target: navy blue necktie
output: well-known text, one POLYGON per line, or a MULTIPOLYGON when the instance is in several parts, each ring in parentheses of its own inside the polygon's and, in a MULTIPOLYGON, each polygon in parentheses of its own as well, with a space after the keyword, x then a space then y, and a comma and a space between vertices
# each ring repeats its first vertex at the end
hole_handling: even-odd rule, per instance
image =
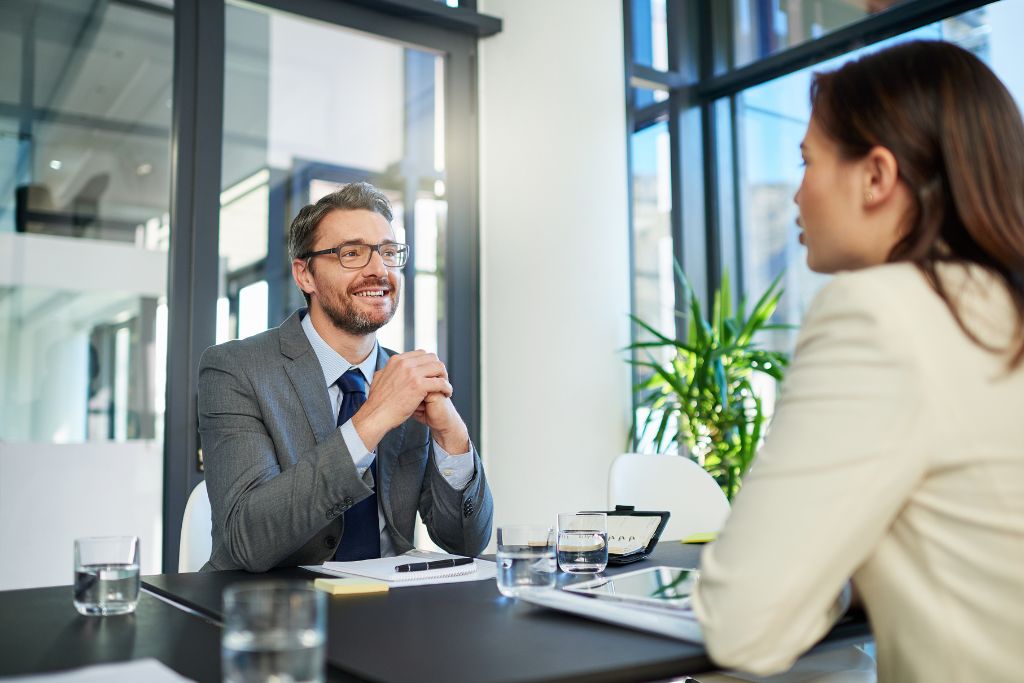
MULTIPOLYGON (((370 496, 347 510, 344 514, 344 527, 342 540, 333 558, 337 561, 352 561, 380 557, 380 548, 377 495, 375 490, 370 496)), ((353 416, 366 400, 366 381, 359 368, 351 368, 336 381, 343 394, 337 422, 340 427, 353 416)), ((376 487, 377 478, 376 457, 370 465, 376 487)))

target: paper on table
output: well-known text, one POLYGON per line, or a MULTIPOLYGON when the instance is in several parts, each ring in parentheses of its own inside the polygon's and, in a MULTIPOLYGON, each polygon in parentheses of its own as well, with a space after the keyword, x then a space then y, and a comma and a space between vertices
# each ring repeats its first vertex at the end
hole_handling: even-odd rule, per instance
POLYGON ((157 660, 151 658, 118 663, 89 666, 68 671, 63 671, 12 678, 4 678, 4 683, 136 683, 141 680, 150 683, 190 683, 191 679, 182 676, 157 660))
POLYGON ((394 570, 397 565, 442 559, 456 559, 460 556, 414 549, 406 554, 397 557, 379 558, 349 562, 326 562, 322 565, 303 567, 318 572, 339 576, 358 576, 387 581, 390 587, 399 587, 493 579, 496 575, 496 565, 492 562, 476 559, 473 565, 469 565, 399 574, 394 570))

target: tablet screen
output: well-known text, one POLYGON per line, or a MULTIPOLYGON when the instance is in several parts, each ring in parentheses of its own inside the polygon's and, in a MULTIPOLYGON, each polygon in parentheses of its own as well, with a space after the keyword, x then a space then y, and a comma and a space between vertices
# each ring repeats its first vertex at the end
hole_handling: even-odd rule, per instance
POLYGON ((565 590, 595 597, 660 605, 668 607, 688 607, 690 596, 695 586, 699 572, 694 569, 667 567, 654 567, 619 575, 567 586, 565 590))

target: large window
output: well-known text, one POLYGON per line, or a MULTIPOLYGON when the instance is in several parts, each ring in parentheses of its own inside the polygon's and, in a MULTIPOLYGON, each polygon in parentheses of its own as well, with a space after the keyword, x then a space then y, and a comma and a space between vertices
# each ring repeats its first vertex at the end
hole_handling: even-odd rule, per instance
POLYGON ((165 337, 170 151, 172 16, 166 9, 111 3, 93 6, 75 2, 40 1, 0 5, 0 203, 0 441, 69 443, 158 438, 161 432, 164 366, 161 351, 165 337))
POLYGON ((402 294, 403 311, 378 333, 382 344, 399 351, 420 348, 443 352, 444 319, 440 319, 447 212, 444 137, 444 56, 291 14, 228 2, 226 18, 225 99, 219 251, 220 255, 218 341, 247 336, 278 324, 305 301, 293 281, 285 247, 286 228, 300 208, 351 181, 365 180, 384 190, 392 201, 397 239, 412 245, 414 257, 406 269, 402 294))
MULTIPOLYGON (((851 58, 902 41, 926 38, 952 41, 976 54, 996 71, 1020 103, 1024 101, 1024 51, 1013 31, 1024 22, 1024 3, 1005 0, 977 7, 975 2, 947 3, 946 17, 934 17, 934 3, 909 0, 898 2, 862 2, 806 0, 785 3, 738 0, 728 3, 667 1, 667 9, 659 10, 654 0, 626 1, 628 56, 632 65, 629 84, 634 93, 674 93, 676 97, 633 96, 630 108, 634 298, 634 313, 665 331, 672 330, 664 312, 681 309, 659 263, 678 254, 690 280, 705 280, 706 292, 713 291, 726 271, 748 297, 758 296, 778 274, 784 273, 785 293, 774 322, 799 324, 810 300, 828 278, 808 271, 803 247, 797 241, 795 194, 801 177, 799 146, 810 116, 809 85, 813 71, 833 69, 851 58), (653 139, 666 150, 683 149, 667 167, 654 165, 653 139), (653 46, 665 43, 682 47, 674 57, 658 62, 653 46), (658 201, 662 195, 682 198, 675 206, 658 201), (692 256, 695 246, 705 258, 696 268, 692 256), (653 186, 672 188, 671 192, 655 193, 653 186), (660 24, 652 18, 660 15, 670 19, 660 24)), ((790 351, 796 332, 775 330, 759 341, 767 347, 790 351)))
POLYGON ((28 0, 0 3, 0 520, 0 545, 8 550, 0 567, 0 589, 65 582, 75 536, 129 533, 142 537, 142 571, 159 572, 166 370, 168 251, 172 228, 169 222, 174 9, 171 2, 79 2, 75 0, 28 0))

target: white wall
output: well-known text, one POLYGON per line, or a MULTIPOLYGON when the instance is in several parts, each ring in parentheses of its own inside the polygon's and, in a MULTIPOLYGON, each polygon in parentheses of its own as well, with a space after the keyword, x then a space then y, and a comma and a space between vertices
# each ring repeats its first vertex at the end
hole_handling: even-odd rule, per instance
POLYGON ((68 445, 36 443, 0 443, 0 538, 3 550, 0 554, 0 590, 50 585, 71 585, 73 576, 73 540, 84 536, 135 535, 140 537, 141 573, 146 574, 160 573, 163 448, 159 442, 132 441, 125 443, 104 442, 68 445))
POLYGON ((607 467, 624 448, 629 424, 629 370, 619 350, 628 343, 629 284, 627 175, 621 3, 616 0, 483 0, 479 11, 503 18, 503 32, 480 43, 481 238, 483 418, 481 446, 496 506, 495 524, 541 522, 554 524, 557 511, 605 508, 607 467))

